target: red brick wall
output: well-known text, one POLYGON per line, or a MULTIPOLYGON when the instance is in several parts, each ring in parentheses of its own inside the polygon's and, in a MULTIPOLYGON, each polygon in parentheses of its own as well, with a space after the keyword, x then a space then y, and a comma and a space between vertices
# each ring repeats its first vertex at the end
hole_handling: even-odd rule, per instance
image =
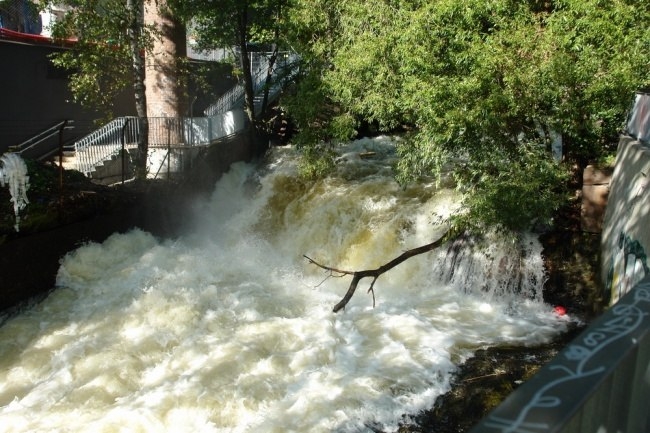
POLYGON ((177 60, 186 58, 186 40, 185 27, 163 11, 166 5, 166 0, 152 0, 145 3, 145 24, 154 26, 160 34, 154 40, 153 53, 146 53, 146 66, 145 79, 148 117, 182 117, 187 115, 186 79, 178 73, 177 60))

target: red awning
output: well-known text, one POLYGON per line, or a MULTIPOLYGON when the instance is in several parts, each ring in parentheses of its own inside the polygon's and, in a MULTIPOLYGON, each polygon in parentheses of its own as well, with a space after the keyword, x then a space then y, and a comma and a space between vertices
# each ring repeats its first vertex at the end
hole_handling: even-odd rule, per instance
POLYGON ((74 44, 78 41, 75 39, 55 39, 45 36, 33 34, 19 32, 0 27, 0 39, 12 40, 13 41, 27 43, 51 45, 64 46, 69 46, 74 44))

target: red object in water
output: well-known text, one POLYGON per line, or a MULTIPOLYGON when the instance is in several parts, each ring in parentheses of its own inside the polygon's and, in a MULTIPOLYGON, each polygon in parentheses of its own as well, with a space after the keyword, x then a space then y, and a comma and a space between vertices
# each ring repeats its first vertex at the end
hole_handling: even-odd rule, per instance
POLYGON ((566 309, 562 306, 556 306, 554 309, 555 313, 561 316, 564 316, 566 313, 566 309))

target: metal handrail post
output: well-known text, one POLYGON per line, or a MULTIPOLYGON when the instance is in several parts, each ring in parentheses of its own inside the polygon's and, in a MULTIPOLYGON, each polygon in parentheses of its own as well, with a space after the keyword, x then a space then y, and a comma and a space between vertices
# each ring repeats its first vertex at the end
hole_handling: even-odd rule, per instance
POLYGON ((69 120, 65 119, 61 124, 59 131, 58 153, 59 173, 59 189, 62 193, 63 185, 63 133, 69 120))
POLYGON ((171 166, 170 168, 171 152, 171 132, 170 130, 172 126, 171 124, 171 120, 166 120, 167 126, 167 133, 168 137, 167 142, 168 148, 167 157, 168 155, 167 164, 167 180, 171 179, 170 178, 170 172, 171 166))
POLYGON ((59 161, 59 192, 58 215, 60 219, 63 211, 63 157, 63 132, 65 128, 68 121, 66 118, 62 123, 59 129, 59 153, 58 157, 59 161))
POLYGON ((125 122, 122 128, 121 141, 121 181, 123 185, 125 181, 125 138, 126 130, 129 124, 130 118, 126 118, 125 122))

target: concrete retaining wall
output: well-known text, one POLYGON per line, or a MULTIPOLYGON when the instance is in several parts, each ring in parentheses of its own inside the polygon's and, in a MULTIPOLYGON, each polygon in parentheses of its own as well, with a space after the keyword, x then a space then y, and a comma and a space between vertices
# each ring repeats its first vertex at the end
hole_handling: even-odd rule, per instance
POLYGON ((601 242, 601 281, 606 290, 605 297, 610 299, 610 304, 615 303, 637 283, 650 273, 647 254, 650 250, 650 147, 624 135, 619 142, 604 221, 601 242))

